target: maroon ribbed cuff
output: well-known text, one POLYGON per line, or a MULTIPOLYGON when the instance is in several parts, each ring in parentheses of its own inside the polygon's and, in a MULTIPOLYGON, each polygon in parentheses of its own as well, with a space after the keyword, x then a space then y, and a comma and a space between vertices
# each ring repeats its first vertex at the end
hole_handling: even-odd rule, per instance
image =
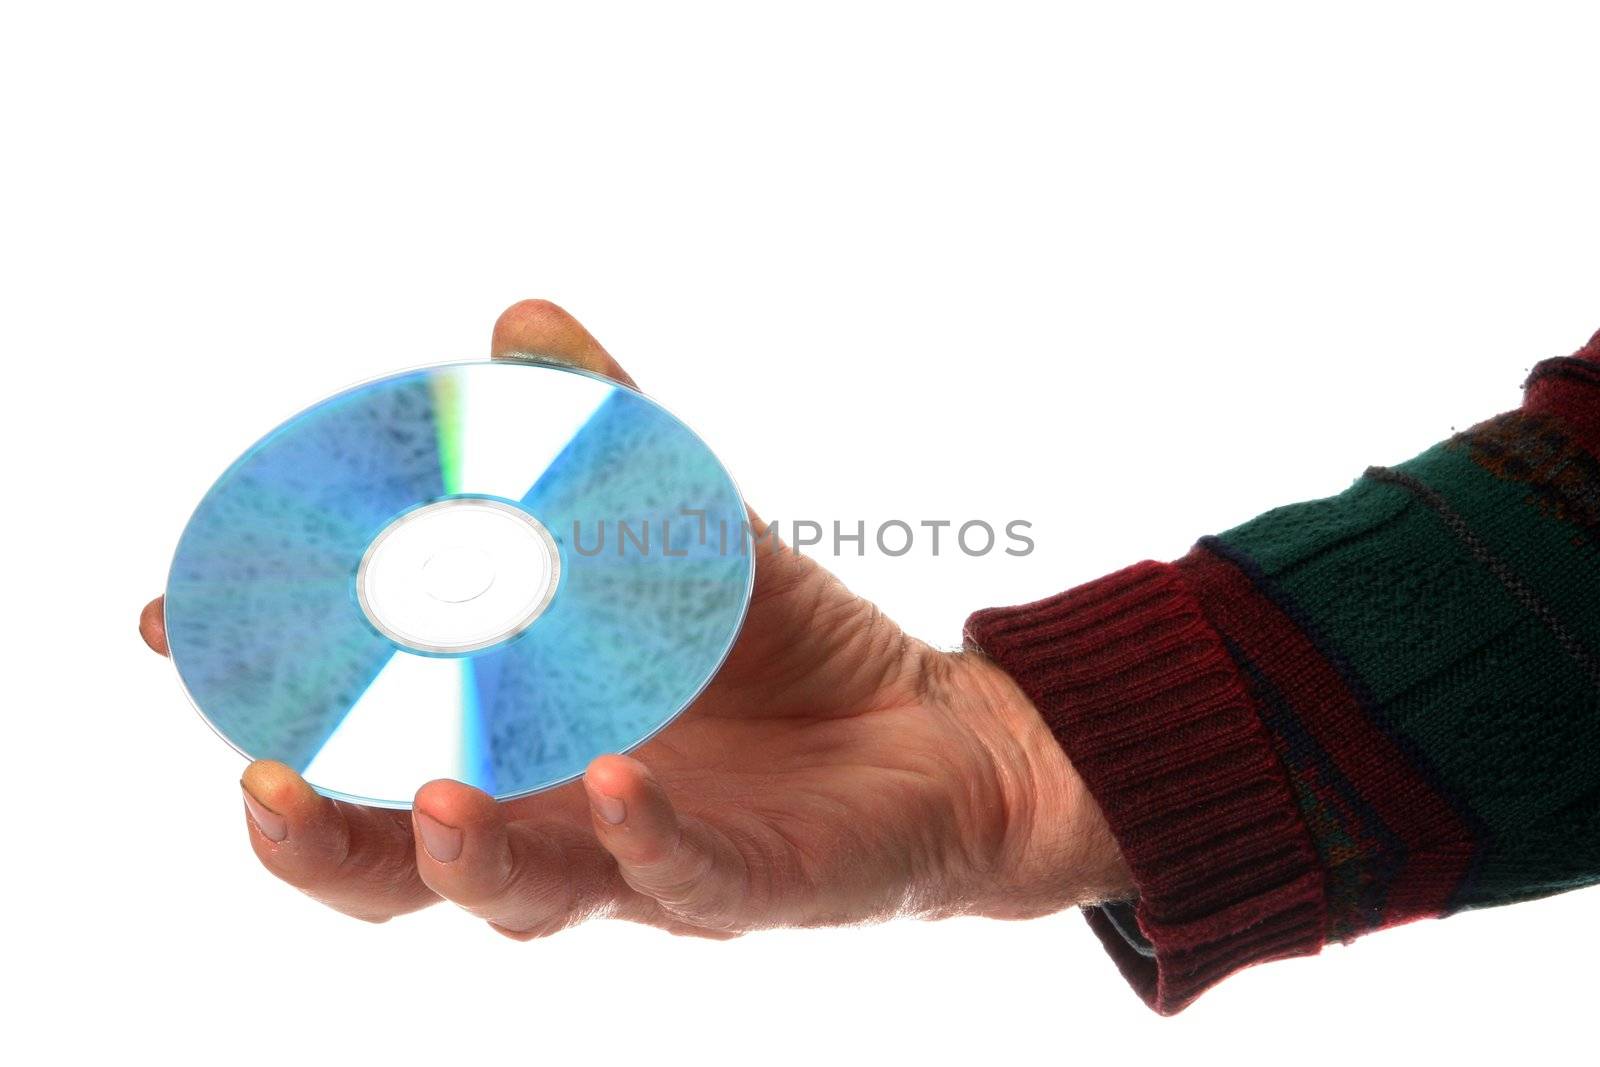
POLYGON ((976 612, 967 622, 966 639, 1008 671, 1033 701, 1104 812, 1138 888, 1137 923, 1149 946, 1135 946, 1099 907, 1087 909, 1088 919, 1128 981, 1155 1011, 1173 1014, 1226 975, 1257 962, 1318 952, 1324 940, 1323 874, 1282 766, 1222 639, 1207 621, 1183 576, 1172 565, 1145 562, 1034 604, 976 612))

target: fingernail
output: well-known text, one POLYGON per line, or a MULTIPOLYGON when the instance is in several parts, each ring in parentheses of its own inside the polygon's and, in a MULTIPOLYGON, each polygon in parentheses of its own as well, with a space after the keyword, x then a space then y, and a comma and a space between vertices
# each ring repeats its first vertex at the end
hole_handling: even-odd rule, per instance
POLYGON ((460 829, 448 826, 419 810, 414 810, 414 816, 417 829, 425 850, 436 862, 449 863, 457 859, 462 851, 463 835, 460 829))
POLYGON ((281 842, 286 838, 288 830, 287 822, 284 817, 268 808, 251 795, 241 781, 241 789, 248 816, 259 832, 273 842, 281 842))
POLYGON ((612 825, 622 824, 626 816, 626 808, 622 800, 604 794, 585 781, 586 792, 594 809, 603 821, 612 825))

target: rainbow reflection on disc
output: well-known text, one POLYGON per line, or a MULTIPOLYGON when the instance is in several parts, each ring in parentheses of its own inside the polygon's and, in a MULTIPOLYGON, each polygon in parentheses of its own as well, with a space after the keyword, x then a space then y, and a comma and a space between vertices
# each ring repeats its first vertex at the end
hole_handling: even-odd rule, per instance
POLYGON ((570 780, 598 754, 627 751, 660 730, 695 698, 719 668, 739 631, 750 595, 753 564, 745 508, 730 476, 699 438, 672 415, 636 391, 580 371, 522 360, 453 364, 402 373, 347 390, 290 419, 248 450, 206 494, 181 536, 166 589, 165 620, 172 657, 184 687, 207 721, 243 755, 286 762, 323 794, 383 807, 408 808, 416 788, 434 778, 456 778, 506 800, 570 780))

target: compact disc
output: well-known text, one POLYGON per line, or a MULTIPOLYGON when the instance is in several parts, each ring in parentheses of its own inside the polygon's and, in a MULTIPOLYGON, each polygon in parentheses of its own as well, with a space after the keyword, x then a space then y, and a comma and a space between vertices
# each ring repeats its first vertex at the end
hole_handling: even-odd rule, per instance
POLYGON ((629 750, 673 720, 708 684, 737 636, 749 598, 754 569, 748 520, 736 487, 715 456, 686 425, 635 390, 584 372, 524 360, 453 364, 402 373, 347 390, 290 419, 249 449, 206 494, 181 536, 166 590, 165 623, 173 661, 188 695, 217 732, 245 756, 286 762, 326 795, 387 807, 409 807, 416 788, 434 778, 454 778, 505 800, 570 780, 598 755, 629 750))

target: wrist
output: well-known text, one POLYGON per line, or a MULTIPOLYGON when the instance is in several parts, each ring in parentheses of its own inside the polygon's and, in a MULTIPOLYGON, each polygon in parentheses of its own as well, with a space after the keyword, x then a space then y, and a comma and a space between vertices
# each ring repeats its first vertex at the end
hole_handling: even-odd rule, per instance
POLYGON ((967 911, 999 918, 1029 918, 1087 903, 1132 897, 1133 880, 1098 805, 1028 696, 1002 668, 979 652, 969 651, 941 654, 940 685, 944 701, 960 722, 973 731, 988 761, 987 787, 975 799, 973 818, 984 826, 971 837, 986 843, 969 880, 967 911))

